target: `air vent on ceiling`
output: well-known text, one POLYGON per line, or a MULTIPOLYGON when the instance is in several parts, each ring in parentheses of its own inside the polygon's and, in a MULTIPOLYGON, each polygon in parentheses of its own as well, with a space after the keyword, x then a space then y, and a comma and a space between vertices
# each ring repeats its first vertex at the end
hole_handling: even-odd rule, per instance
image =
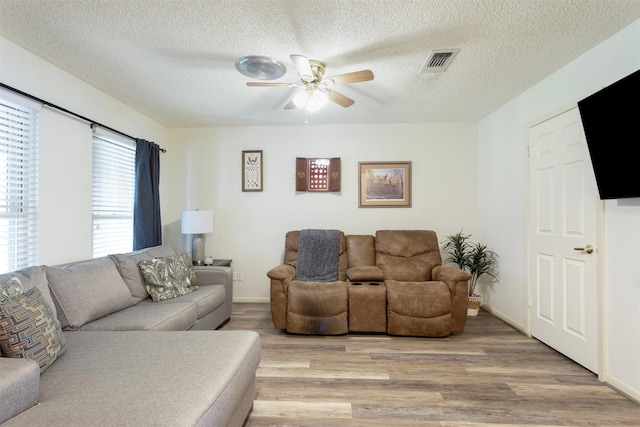
POLYGON ((441 72, 445 71, 459 51, 459 49, 449 49, 445 50, 435 50, 431 51, 427 60, 421 69, 420 74, 424 73, 428 73, 441 72))

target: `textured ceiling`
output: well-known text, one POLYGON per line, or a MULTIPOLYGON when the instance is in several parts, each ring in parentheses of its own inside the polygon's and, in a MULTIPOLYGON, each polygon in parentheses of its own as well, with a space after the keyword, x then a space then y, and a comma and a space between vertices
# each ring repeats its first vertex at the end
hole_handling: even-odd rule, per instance
POLYGON ((169 127, 301 124, 306 120, 304 110, 283 110, 296 90, 284 87, 266 88, 245 86, 250 79, 235 70, 234 61, 242 55, 267 55, 284 63, 288 72, 276 82, 298 82, 298 78, 289 54, 299 54, 325 62, 328 76, 364 69, 373 70, 375 80, 333 87, 356 101, 349 109, 331 103, 310 118, 316 124, 440 122, 445 121, 477 121, 640 17, 640 0, 227 0, 0 0, 0 35, 169 127), (461 49, 445 73, 418 74, 432 49, 461 49))

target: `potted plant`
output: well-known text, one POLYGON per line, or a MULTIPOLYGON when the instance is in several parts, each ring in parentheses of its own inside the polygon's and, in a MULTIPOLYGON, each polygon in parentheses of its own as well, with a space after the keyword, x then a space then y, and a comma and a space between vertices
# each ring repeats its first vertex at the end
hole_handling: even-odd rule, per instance
POLYGON ((471 235, 461 232, 447 236, 446 237, 442 247, 447 256, 444 263, 455 263, 463 270, 469 271, 472 276, 469 282, 468 293, 469 304, 467 312, 469 316, 477 316, 482 299, 482 296, 476 293, 479 278, 485 275, 492 277, 495 281, 499 279, 497 264, 498 255, 484 244, 470 242, 471 235))

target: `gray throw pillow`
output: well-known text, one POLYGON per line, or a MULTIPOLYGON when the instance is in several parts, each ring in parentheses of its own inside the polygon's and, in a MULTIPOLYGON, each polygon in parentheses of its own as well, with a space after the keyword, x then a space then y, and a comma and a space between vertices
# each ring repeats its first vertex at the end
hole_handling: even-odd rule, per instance
POLYGON ((144 260, 139 262, 139 266, 144 277, 147 291, 154 302, 175 298, 190 293, 198 288, 192 282, 191 278, 194 273, 192 268, 190 254, 184 253, 175 256, 155 258, 151 260, 144 260))

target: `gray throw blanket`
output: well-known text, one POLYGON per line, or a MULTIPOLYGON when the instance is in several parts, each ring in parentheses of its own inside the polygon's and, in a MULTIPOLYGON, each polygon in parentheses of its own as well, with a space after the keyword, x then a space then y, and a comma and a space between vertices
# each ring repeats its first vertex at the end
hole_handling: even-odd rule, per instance
POLYGON ((298 258, 296 268, 295 280, 312 281, 334 281, 338 280, 338 268, 339 254, 340 234, 340 230, 328 230, 309 229, 305 230, 301 230, 299 238, 298 258))

